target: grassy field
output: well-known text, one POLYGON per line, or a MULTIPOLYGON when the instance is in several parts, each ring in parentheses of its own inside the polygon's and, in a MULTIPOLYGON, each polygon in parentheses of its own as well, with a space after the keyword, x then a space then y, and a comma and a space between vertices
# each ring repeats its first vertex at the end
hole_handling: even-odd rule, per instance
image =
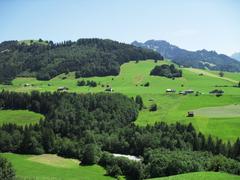
POLYGON ((212 107, 202 108, 195 110, 194 111, 197 116, 200 116, 214 118, 225 118, 240 117, 240 105, 228 105, 226 106, 212 107))
POLYGON ((34 124, 38 122, 41 118, 44 118, 44 116, 40 114, 25 110, 0 110, 0 125, 4 124, 5 123, 14 123, 18 125, 25 125, 34 124))
POLYGON ((0 155, 8 159, 13 165, 16 171, 17 177, 21 178, 21 180, 29 179, 34 180, 96 180, 94 179, 101 180, 107 180, 114 179, 108 176, 105 176, 105 170, 101 167, 97 165, 89 166, 79 166, 79 161, 72 159, 68 159, 60 157, 53 155, 46 154, 37 156, 35 155, 21 155, 9 153, 2 153, 0 155))
POLYGON ((225 173, 217 172, 196 172, 192 173, 189 173, 178 175, 166 177, 158 178, 154 178, 150 180, 239 180, 240 178, 240 176, 233 175, 225 173))
POLYGON ((56 91, 58 87, 64 86, 69 88, 69 92, 85 93, 92 92, 103 92, 107 85, 111 86, 115 92, 119 92, 127 95, 130 97, 134 97, 137 95, 142 95, 146 109, 140 112, 139 116, 135 123, 141 126, 145 126, 147 124, 154 124, 155 122, 164 121, 170 123, 180 122, 183 123, 192 123, 196 129, 206 134, 211 134, 216 137, 220 137, 224 140, 228 140, 235 141, 240 135, 239 126, 240 128, 240 119, 238 113, 234 108, 229 108, 228 111, 223 112, 217 116, 211 117, 203 113, 191 118, 187 117, 187 112, 197 110, 201 108, 206 108, 211 110, 211 107, 217 107, 221 108, 220 106, 232 107, 227 105, 240 104, 240 89, 232 86, 236 85, 240 79, 240 73, 225 73, 224 77, 220 77, 217 71, 212 71, 189 68, 182 68, 183 74, 183 78, 177 78, 174 80, 163 77, 150 76, 149 74, 151 70, 155 65, 159 65, 165 63, 172 63, 169 61, 159 61, 155 64, 154 61, 149 60, 147 61, 139 61, 139 63, 131 62, 122 65, 120 74, 115 76, 84 78, 86 80, 94 80, 99 84, 96 88, 82 87, 78 87, 76 82, 80 79, 75 79, 74 73, 62 74, 49 81, 39 81, 34 78, 24 78, 18 77, 13 81, 13 85, 9 86, 0 85, 0 89, 22 92, 29 92, 33 90, 46 91, 56 91), (190 89, 201 92, 200 96, 190 95, 166 94, 165 90, 169 88, 174 89, 178 92, 179 91, 190 89), (214 89, 221 89, 225 92, 223 96, 217 97, 209 94, 209 92, 214 89), (155 112, 149 112, 148 107, 154 103, 158 104, 158 110, 155 112), (147 82, 151 83, 149 87, 140 86, 147 82), (23 86, 27 83, 32 85, 31 86, 25 87, 23 86), (218 88, 214 86, 226 86, 218 88))

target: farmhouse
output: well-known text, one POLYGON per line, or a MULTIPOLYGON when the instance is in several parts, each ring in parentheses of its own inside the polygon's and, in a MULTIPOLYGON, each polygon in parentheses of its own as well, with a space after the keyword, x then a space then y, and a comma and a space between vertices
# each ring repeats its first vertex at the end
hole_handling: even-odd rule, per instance
POLYGON ((113 92, 113 89, 110 87, 109 87, 104 90, 108 92, 113 92))
POLYGON ((208 93, 215 95, 221 95, 225 92, 222 90, 220 90, 216 89, 211 91, 208 93))
POLYGON ((184 91, 179 91, 179 94, 181 95, 185 95, 188 94, 184 91))
POLYGON ((166 93, 175 93, 176 91, 177 90, 171 89, 166 89, 166 93))
POLYGON ((186 95, 187 94, 191 94, 195 92, 194 91, 190 89, 189 90, 185 90, 186 95))
POLYGON ((194 91, 190 89, 188 90, 180 91, 179 94, 184 95, 190 94, 194 93, 194 91))

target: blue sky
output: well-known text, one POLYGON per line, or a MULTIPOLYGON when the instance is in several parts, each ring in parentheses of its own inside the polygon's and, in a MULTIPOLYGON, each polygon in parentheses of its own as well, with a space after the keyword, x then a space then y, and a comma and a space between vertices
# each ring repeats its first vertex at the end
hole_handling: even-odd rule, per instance
POLYGON ((144 41, 151 39, 167 40, 171 43, 190 50, 205 49, 212 50, 229 55, 236 51, 240 51, 240 0, 234 0, 159 0, 0 0, 0 41, 11 40, 36 39, 40 38, 50 40, 57 42, 65 40, 76 40, 79 38, 96 37, 101 38, 108 38, 124 42, 129 43, 135 40, 144 41))

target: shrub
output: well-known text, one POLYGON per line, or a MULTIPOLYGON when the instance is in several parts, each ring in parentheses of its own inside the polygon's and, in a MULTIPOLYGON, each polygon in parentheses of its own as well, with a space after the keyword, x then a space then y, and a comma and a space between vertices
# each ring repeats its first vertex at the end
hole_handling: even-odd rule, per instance
POLYGON ((81 80, 77 82, 77 85, 80 86, 85 86, 86 82, 83 80, 81 80))
POLYGON ((157 111, 157 104, 152 104, 150 107, 149 111, 157 111))
POLYGON ((150 85, 149 81, 148 83, 147 81, 144 85, 144 87, 149 87, 150 85))
POLYGON ((85 165, 90 165, 98 163, 98 162, 100 158, 101 152, 99 147, 95 144, 87 144, 84 149, 83 152, 82 159, 81 163, 85 165))

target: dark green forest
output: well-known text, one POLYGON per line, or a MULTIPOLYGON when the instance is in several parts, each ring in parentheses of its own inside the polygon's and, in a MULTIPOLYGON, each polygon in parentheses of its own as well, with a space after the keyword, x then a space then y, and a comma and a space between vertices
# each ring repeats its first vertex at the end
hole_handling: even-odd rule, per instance
POLYGON ((5 41, 0 44, 0 83, 8 84, 17 76, 35 77, 40 80, 48 80, 62 73, 66 73, 70 71, 76 71, 76 77, 104 76, 111 75, 118 75, 120 70, 120 65, 131 60, 142 60, 149 59, 162 60, 163 58, 159 53, 149 50, 122 43, 116 41, 99 39, 80 39, 75 42, 69 41, 65 41, 61 43, 54 43, 51 41, 43 44, 37 43, 27 44, 16 41, 5 41))
POLYGON ((27 109, 45 115, 45 118, 40 121, 39 124, 22 127, 14 124, 5 124, 0 127, 0 152, 11 152, 23 154, 32 154, 55 153, 61 156, 66 157, 76 158, 80 160, 82 164, 88 165, 93 164, 99 164, 107 169, 107 173, 112 176, 123 175, 130 179, 140 179, 152 177, 171 175, 187 172, 200 171, 204 170, 213 171, 222 171, 234 174, 240 174, 240 141, 238 138, 234 144, 229 143, 225 143, 220 139, 215 139, 210 136, 206 137, 200 132, 197 132, 191 124, 185 125, 178 123, 169 125, 165 123, 158 123, 153 126, 139 127, 134 124, 142 105, 140 96, 131 98, 116 93, 112 94, 108 93, 85 94, 49 92, 41 93, 34 90, 31 94, 2 91, 0 94, 0 105, 1 109, 27 109), (142 161, 138 162, 132 161, 125 158, 118 158, 114 157, 109 153, 117 153, 133 155, 141 157, 142 161))

